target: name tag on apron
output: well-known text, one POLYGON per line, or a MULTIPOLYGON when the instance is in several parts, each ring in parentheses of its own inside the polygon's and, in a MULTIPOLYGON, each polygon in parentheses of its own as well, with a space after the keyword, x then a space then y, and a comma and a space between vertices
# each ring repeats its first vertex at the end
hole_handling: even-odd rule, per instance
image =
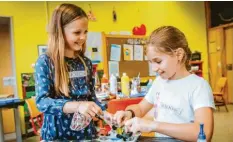
POLYGON ((69 72, 69 78, 73 78, 86 77, 87 75, 86 71, 71 71, 73 72, 69 72))

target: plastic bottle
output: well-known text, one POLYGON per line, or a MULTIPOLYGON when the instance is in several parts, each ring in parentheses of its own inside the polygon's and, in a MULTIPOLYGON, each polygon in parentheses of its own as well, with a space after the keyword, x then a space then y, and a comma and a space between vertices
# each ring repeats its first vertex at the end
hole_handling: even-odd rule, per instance
POLYGON ((107 92, 109 90, 108 85, 108 80, 105 74, 104 74, 101 80, 101 88, 102 92, 107 92))
POLYGON ((110 82, 110 91, 111 95, 116 95, 117 93, 117 78, 112 74, 111 73, 110 82))
POLYGON ((116 73, 117 85, 117 89, 118 93, 121 93, 121 78, 120 78, 118 73, 116 73))
POLYGON ((121 78, 121 88, 123 95, 127 96, 131 95, 128 93, 130 92, 129 89, 130 89, 129 86, 129 78, 126 73, 123 73, 123 76, 121 78))
POLYGON ((95 87, 96 91, 98 91, 101 85, 100 82, 97 72, 95 72, 95 87))
POLYGON ((197 142, 206 142, 206 136, 204 132, 204 124, 201 123, 200 125, 200 129, 197 142))

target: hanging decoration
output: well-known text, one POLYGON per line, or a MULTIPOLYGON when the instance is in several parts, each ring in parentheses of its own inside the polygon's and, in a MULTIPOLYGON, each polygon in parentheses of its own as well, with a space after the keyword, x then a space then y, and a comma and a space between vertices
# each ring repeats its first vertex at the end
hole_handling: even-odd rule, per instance
POLYGON ((113 22, 117 22, 117 16, 116 11, 114 6, 113 9, 113 14, 112 12, 113 16, 112 14, 113 18, 113 22))
MULTIPOLYGON (((140 26, 134 26, 132 30, 133 35, 146 35, 146 28, 145 24, 140 24, 140 26)), ((140 16, 141 18, 140 10, 138 7, 138 13, 139 19, 138 17, 139 21, 139 23, 143 23, 142 22, 140 19, 141 19, 140 16)))
POLYGON ((89 7, 90 9, 87 14, 89 20, 92 21, 96 21, 96 18, 93 12, 90 4, 89 3, 89 7))

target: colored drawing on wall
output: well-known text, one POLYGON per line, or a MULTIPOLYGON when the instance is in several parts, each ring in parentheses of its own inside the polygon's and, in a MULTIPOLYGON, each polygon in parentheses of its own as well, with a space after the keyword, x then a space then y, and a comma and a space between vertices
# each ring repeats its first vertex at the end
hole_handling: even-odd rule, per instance
POLYGON ((26 87, 31 86, 35 86, 35 84, 34 73, 23 73, 21 74, 22 86, 26 87))
POLYGON ((133 60, 133 45, 125 44, 123 45, 124 55, 124 60, 126 61, 133 60))

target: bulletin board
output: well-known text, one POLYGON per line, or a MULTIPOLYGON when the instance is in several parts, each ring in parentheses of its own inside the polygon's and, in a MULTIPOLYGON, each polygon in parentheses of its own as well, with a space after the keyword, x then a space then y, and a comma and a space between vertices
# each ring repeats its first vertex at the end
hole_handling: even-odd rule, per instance
MULTIPOLYGON (((121 55, 119 63, 119 75, 122 76, 123 72, 126 72, 127 74, 130 78, 138 76, 138 75, 140 71, 140 77, 149 77, 149 64, 147 60, 145 60, 144 52, 143 55, 143 60, 141 61, 132 60, 130 61, 125 61, 123 56, 124 55, 122 47, 121 49, 121 55)), ((129 39, 141 39, 145 41, 146 39, 146 37, 145 36, 125 35, 106 35, 105 33, 104 38, 105 36, 104 40, 105 46, 103 46, 104 58, 103 63, 104 61, 104 72, 108 77, 109 75, 109 70, 108 61, 110 61, 111 48, 111 44, 117 44, 122 46, 123 48, 123 44, 128 44, 127 41, 129 39)), ((139 45, 143 45, 143 51, 145 51, 145 44, 141 44, 139 45)))

